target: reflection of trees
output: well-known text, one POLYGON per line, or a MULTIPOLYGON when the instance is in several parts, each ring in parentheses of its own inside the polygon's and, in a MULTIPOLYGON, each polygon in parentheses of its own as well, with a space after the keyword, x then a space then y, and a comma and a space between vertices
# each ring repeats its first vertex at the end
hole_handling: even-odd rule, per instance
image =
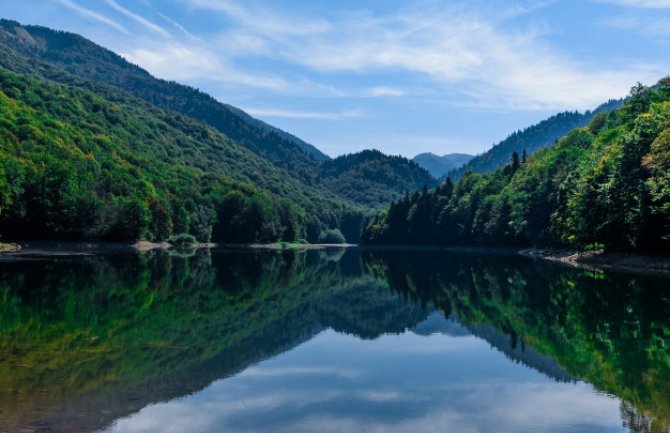
POLYGON ((613 273, 601 274, 530 261, 519 257, 460 255, 455 254, 374 252, 364 254, 366 266, 382 278, 405 297, 424 304, 432 303, 448 314, 455 313, 464 324, 489 324, 518 341, 528 343, 541 352, 552 357, 573 376, 584 379, 604 391, 617 395, 640 413, 654 415, 643 418, 656 420, 652 424, 666 430, 670 417, 670 351, 668 341, 670 334, 670 304, 667 298, 667 279, 645 276, 631 276, 613 273))
POLYGON ((407 303, 363 271, 359 255, 350 251, 341 256, 330 252, 233 252, 200 250, 194 254, 170 254, 163 252, 126 255, 122 254, 72 259, 0 262, 0 399, 0 430, 19 430, 34 406, 41 406, 40 419, 58 414, 61 424, 79 418, 76 431, 95 428, 155 401, 181 396, 304 341, 326 326, 372 339, 386 331, 401 331, 424 319, 426 313, 407 303))
POLYGON ((622 401, 620 408, 621 416, 624 427, 629 429, 633 433, 666 433, 670 431, 670 421, 661 419, 659 417, 641 412, 629 402, 622 401))

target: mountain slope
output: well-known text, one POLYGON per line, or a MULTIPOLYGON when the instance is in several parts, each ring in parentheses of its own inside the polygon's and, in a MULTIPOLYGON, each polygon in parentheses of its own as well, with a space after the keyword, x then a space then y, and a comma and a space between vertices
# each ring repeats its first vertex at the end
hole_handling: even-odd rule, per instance
POLYGON ((622 108, 595 116, 588 127, 574 130, 550 147, 540 150, 523 163, 515 153, 512 164, 491 174, 467 174, 454 185, 449 179, 434 191, 407 197, 391 205, 387 213, 381 215, 366 228, 363 240, 374 243, 504 244, 508 245, 553 244, 581 248, 604 248, 608 250, 667 252, 670 245, 670 109, 670 76, 652 87, 636 86, 622 108))
POLYGON ((566 134, 576 128, 586 126, 596 114, 603 112, 609 112, 623 105, 621 100, 612 100, 601 105, 594 110, 583 113, 575 112, 562 112, 527 128, 523 130, 515 132, 482 154, 476 156, 463 166, 449 171, 446 176, 451 177, 453 181, 458 179, 468 172, 482 173, 494 171, 504 166, 510 161, 511 155, 516 151, 520 156, 525 152, 529 155, 537 150, 551 145, 566 134))
MULTIPOLYGON (((186 117, 159 109, 108 86, 86 83, 90 87, 98 86, 96 94, 80 88, 29 78, 0 69, 0 232, 5 239, 98 239, 109 240, 166 239, 172 234, 189 233, 202 241, 208 241, 213 232, 215 241, 242 242, 289 240, 305 237, 316 240, 322 230, 338 226, 343 215, 357 215, 355 210, 327 192, 308 187, 212 128, 186 117)), ((0 66, 24 65, 21 57, 0 48, 0 66)), ((58 71, 51 69, 49 73, 57 76, 58 71)), ((72 80, 65 75, 60 81, 72 80)))
MULTIPOLYGON (((208 95, 186 86, 154 78, 148 72, 127 62, 119 56, 77 35, 36 26, 24 26, 12 21, 0 20, 0 52, 3 45, 8 53, 4 57, 21 57, 22 61, 5 61, 5 67, 20 73, 85 88, 96 93, 103 92, 110 94, 109 89, 101 84, 117 88, 160 108, 177 112, 209 124, 276 166, 284 169, 295 179, 305 184, 307 189, 322 191, 325 196, 339 195, 343 202, 355 202, 366 207, 376 207, 408 190, 413 191, 422 186, 424 181, 415 182, 410 178, 401 178, 405 175, 411 176, 413 172, 405 169, 389 174, 398 182, 385 185, 386 193, 367 196, 358 189, 344 187, 334 180, 334 176, 319 177, 323 171, 322 167, 330 158, 311 145, 290 134, 273 127, 232 106, 218 102, 208 95)), ((369 183, 371 175, 368 169, 361 168, 350 171, 348 180, 360 186, 369 183), (354 172, 365 177, 360 179, 350 178, 354 172)), ((344 228, 345 234, 349 240, 357 240, 357 222, 348 228, 344 228)), ((395 164, 393 157, 379 154, 378 160, 387 159, 383 162, 392 170, 401 166, 395 164)), ((337 225, 342 223, 341 215, 336 215, 337 225)), ((385 179, 381 178, 375 183, 383 183, 385 179)), ((353 219, 360 219, 360 214, 353 219)))
POLYGON ((425 169, 435 178, 439 178, 443 176, 448 172, 452 170, 457 169, 469 162, 473 157, 472 155, 455 153, 439 156, 432 153, 422 153, 415 156, 412 160, 425 169))
POLYGON ((398 198, 406 192, 419 190, 425 186, 432 187, 436 186, 436 180, 424 169, 417 164, 405 158, 398 156, 388 156, 376 150, 366 150, 361 152, 342 156, 325 162, 320 169, 317 181, 338 195, 348 197, 356 203, 379 208, 398 198))
POLYGON ((193 88, 173 82, 155 78, 146 71, 128 62, 118 55, 78 35, 37 26, 24 26, 12 21, 0 20, 0 42, 21 54, 30 58, 47 62, 62 68, 71 74, 106 83, 124 90, 161 108, 172 110, 207 123, 246 147, 302 179, 310 179, 319 161, 329 158, 312 146, 287 133, 249 116, 240 110, 219 102, 210 96, 193 88))

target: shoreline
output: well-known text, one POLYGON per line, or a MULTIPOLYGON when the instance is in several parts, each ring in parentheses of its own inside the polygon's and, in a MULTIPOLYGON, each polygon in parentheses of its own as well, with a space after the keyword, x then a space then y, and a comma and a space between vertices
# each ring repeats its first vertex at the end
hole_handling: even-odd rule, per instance
POLYGON ((519 250, 518 254, 527 257, 536 258, 598 272, 606 270, 670 275, 670 257, 640 253, 611 252, 609 253, 601 250, 593 251, 585 251, 551 248, 532 248, 519 250))
POLYGON ((570 250, 561 248, 539 247, 522 248, 514 247, 459 246, 385 245, 343 244, 313 244, 283 243, 261 244, 226 244, 204 243, 185 245, 173 245, 166 242, 156 243, 144 241, 134 243, 90 242, 28 242, 0 243, 0 258, 23 257, 34 257, 81 256, 115 252, 122 253, 132 251, 142 253, 160 250, 189 250, 202 248, 228 250, 251 251, 269 250, 280 251, 297 250, 301 251, 343 248, 356 248, 366 251, 438 251, 456 253, 496 255, 519 255, 527 258, 544 260, 598 272, 607 271, 623 271, 627 272, 670 275, 670 256, 664 256, 639 253, 570 250))

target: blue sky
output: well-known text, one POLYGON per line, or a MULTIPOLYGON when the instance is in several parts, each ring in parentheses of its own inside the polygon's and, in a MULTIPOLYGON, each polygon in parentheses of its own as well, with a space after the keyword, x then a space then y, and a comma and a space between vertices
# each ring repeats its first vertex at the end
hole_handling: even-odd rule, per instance
POLYGON ((428 150, 440 154, 455 152, 480 153, 512 132, 563 110, 586 110, 612 98, 623 97, 636 82, 651 84, 670 73, 670 0, 469 0, 357 0, 304 0, 282 1, 256 0, 26 0, 0 2, 0 16, 82 34, 145 68, 158 77, 192 85, 310 142, 332 156, 368 148, 409 156, 428 150))

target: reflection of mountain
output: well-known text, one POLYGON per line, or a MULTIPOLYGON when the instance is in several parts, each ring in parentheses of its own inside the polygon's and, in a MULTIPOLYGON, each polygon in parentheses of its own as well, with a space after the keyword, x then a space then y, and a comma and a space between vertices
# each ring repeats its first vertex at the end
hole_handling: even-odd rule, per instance
POLYGON ((421 336, 439 332, 456 337, 474 335, 485 340, 508 357, 558 380, 585 379, 600 389, 623 398, 622 414, 627 424, 667 426, 670 358, 666 345, 670 313, 663 280, 611 275, 595 277, 585 272, 513 258, 451 255, 438 253, 365 253, 363 262, 357 250, 297 252, 201 252, 184 258, 161 253, 142 255, 116 255, 9 262, 0 263, 0 431, 47 429, 76 432, 96 430, 153 402, 170 400, 202 389, 217 379, 235 374, 249 366, 299 345, 327 327, 364 338, 409 330, 421 336))
POLYGON ((534 369, 559 382, 569 382, 574 380, 571 375, 564 370, 552 357, 543 354, 539 352, 532 347, 525 344, 522 339, 517 339, 501 332, 491 325, 469 325, 468 328, 474 335, 486 341, 493 347, 505 354, 507 358, 534 369))
POLYGON ((415 334, 426 336, 439 333, 455 337, 459 337, 471 335, 471 332, 464 326, 453 316, 445 317, 441 312, 432 312, 426 319, 415 326, 412 330, 415 334))
POLYGON ((485 341, 504 354, 507 358, 536 370, 557 381, 563 382, 572 381, 572 377, 560 367, 552 357, 540 353, 530 346, 525 345, 523 341, 498 330, 493 326, 481 324, 474 324, 466 326, 462 325, 455 316, 445 317, 441 312, 433 312, 422 322, 412 328, 412 332, 421 335, 429 335, 437 333, 457 337, 473 335, 485 341))
POLYGON ((474 334, 478 334, 509 356, 559 379, 568 379, 561 370, 567 371, 568 375, 591 383, 598 389, 624 399, 626 424, 634 431, 670 431, 670 351, 668 343, 670 332, 670 300, 667 296, 668 279, 649 276, 631 276, 623 274, 599 274, 532 261, 519 257, 463 255, 417 252, 413 254, 388 251, 364 254, 366 266, 406 298, 434 305, 448 315, 455 314, 474 334), (518 348, 522 341, 536 350, 537 355, 520 355, 505 335, 513 336, 518 348), (632 427, 636 419, 642 422, 642 427, 632 427), (544 355, 551 357, 556 362, 548 362, 544 355))
POLYGON ((408 303, 362 271, 359 255, 321 252, 299 253, 202 253, 187 259, 158 254, 151 258, 139 256, 115 256, 61 260, 3 263, 0 284, 2 317, 0 339, 0 352, 7 361, 0 364, 1 428, 9 430, 48 427, 58 431, 92 431, 153 402, 167 400, 200 390, 216 379, 233 374, 250 365, 299 345, 327 327, 372 339, 386 332, 402 332, 425 318, 426 312, 412 303, 408 303))

